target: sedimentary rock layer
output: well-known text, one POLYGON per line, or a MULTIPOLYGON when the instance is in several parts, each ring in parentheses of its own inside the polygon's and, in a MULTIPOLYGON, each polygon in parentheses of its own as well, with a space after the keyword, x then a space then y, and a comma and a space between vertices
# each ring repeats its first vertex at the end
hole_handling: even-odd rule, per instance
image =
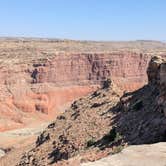
MULTIPOLYGON (((145 54, 129 52, 118 52, 114 53, 69 53, 53 54, 48 58, 42 59, 32 60, 28 62, 15 62, 13 58, 8 65, 1 64, 0 73, 0 112, 1 116, 0 123, 0 131, 22 126, 29 123, 34 119, 34 115, 31 115, 30 122, 29 121, 29 115, 24 116, 24 112, 35 113, 42 113, 53 116, 51 115, 57 116, 56 112, 58 108, 64 106, 66 103, 91 91, 102 84, 102 82, 108 78, 110 78, 123 90, 134 90, 144 85, 147 81, 146 70, 150 56, 145 54)), ((44 117, 44 119, 48 119, 48 117, 44 117)), ((19 54, 17 49, 16 53, 19 54)), ((21 53, 23 54, 25 50, 21 53)))
POLYGON ((66 103, 84 95, 101 85, 105 79, 110 78, 114 81, 115 84, 124 91, 131 91, 137 89, 147 83, 146 69, 152 53, 160 54, 164 54, 166 46, 164 43, 151 41, 147 42, 143 41, 131 42, 92 42, 70 41, 47 40, 21 39, 1 39, 0 42, 0 129, 1 131, 7 128, 19 127, 29 123, 33 120, 36 121, 36 116, 41 120, 48 119, 48 116, 53 118, 52 112, 56 116, 58 109, 63 107, 66 103), (39 115, 31 115, 34 113, 41 114, 39 115))
POLYGON ((58 55, 50 60, 43 64, 34 64, 35 68, 32 75, 34 79, 34 82, 40 83, 49 82, 54 83, 57 85, 82 85, 99 84, 106 79, 110 77, 119 86, 123 89, 133 89, 141 86, 146 83, 147 79, 146 74, 146 70, 150 56, 144 54, 140 54, 128 52, 121 52, 117 53, 93 54, 70 54, 58 55))
POLYGON ((166 59, 164 57, 162 58, 158 56, 152 58, 149 64, 148 71, 147 70, 148 76, 149 84, 153 86, 159 90, 159 95, 157 99, 158 104, 161 112, 165 112, 164 113, 166 117, 166 90, 165 92, 166 88, 166 59))
MULTIPOLYGON (((166 118, 163 111, 165 100, 165 96, 166 88, 162 89, 161 85, 165 86, 165 71, 162 66, 165 64, 165 60, 161 58, 153 57, 149 64, 148 71, 148 84, 136 91, 124 93, 114 84, 107 80, 104 85, 110 85, 108 86, 104 86, 100 89, 72 103, 71 107, 62 114, 56 118, 56 120, 47 127, 41 135, 37 138, 35 146, 28 152, 23 155, 19 164, 19 166, 34 166, 55 164, 56 166, 63 165, 72 165, 69 160, 74 158, 80 161, 93 161, 106 156, 109 154, 114 154, 121 151, 125 146, 130 145, 148 144, 166 141, 166 118), (161 97, 164 98, 160 104, 159 101, 161 97)), ((134 156, 133 160, 137 163, 137 159, 134 156)), ((161 158, 163 164, 165 158, 161 158)), ((145 154, 150 153, 145 150, 145 154)), ((150 164, 151 160, 152 159, 148 159, 150 164)), ((161 155, 165 155, 162 152, 161 155)))

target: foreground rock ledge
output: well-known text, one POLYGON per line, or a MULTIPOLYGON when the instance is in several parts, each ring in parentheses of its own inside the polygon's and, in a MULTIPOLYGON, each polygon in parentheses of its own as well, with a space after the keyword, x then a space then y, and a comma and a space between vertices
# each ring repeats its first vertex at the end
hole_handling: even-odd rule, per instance
POLYGON ((5 152, 1 149, 0 150, 0 158, 4 156, 5 156, 5 152))
POLYGON ((166 143, 158 143, 156 144, 148 145, 130 146, 123 150, 122 151, 121 153, 116 154, 112 156, 108 156, 108 157, 102 159, 95 162, 87 163, 82 164, 81 166, 166 166, 166 143))

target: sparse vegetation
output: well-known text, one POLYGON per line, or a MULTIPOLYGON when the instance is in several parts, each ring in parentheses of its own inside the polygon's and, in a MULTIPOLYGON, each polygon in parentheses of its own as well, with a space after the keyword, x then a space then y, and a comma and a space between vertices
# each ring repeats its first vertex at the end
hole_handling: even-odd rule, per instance
MULTIPOLYGON (((36 144, 31 151, 27 152, 25 157, 21 159, 24 166, 26 162, 33 163, 32 159, 36 160, 38 165, 48 165, 49 163, 70 158, 76 156, 76 154, 82 157, 81 155, 89 155, 90 151, 93 155, 98 154, 93 158, 98 160, 98 157, 109 153, 113 150, 113 154, 120 152, 123 148, 123 143, 136 144, 142 143, 141 144, 154 142, 154 140, 160 141, 161 136, 165 136, 165 129, 164 127, 165 119, 161 117, 163 115, 158 115, 159 111, 156 110, 157 106, 152 102, 157 98, 157 94, 151 92, 151 88, 149 85, 147 90, 145 86, 141 91, 131 93, 131 96, 127 96, 122 104, 126 106, 128 110, 134 110, 126 112, 120 110, 121 105, 120 100, 120 96, 118 96, 118 87, 110 85, 112 84, 110 79, 103 82, 103 88, 86 97, 81 100, 80 99, 73 103, 71 107, 62 114, 57 117, 55 122, 49 125, 43 133, 38 138, 36 144), (121 132, 124 136, 122 138, 121 132), (117 128, 113 126, 119 126, 117 128)), ((49 55, 43 44, 42 46, 45 51, 41 53, 45 57, 49 55)), ((55 49, 50 49, 50 55, 54 50, 55 49)), ((38 105, 36 110, 41 110, 38 105)), ((36 52, 34 49, 33 54, 34 56, 36 52)), ((32 58, 31 63, 34 57, 26 56, 32 58)), ((58 95, 59 99, 62 95, 58 95)))
POLYGON ((100 106, 104 104, 105 103, 95 103, 90 107, 93 108, 100 107, 100 106))
POLYGON ((121 152, 124 148, 124 146, 122 145, 118 145, 120 146, 117 146, 113 148, 113 152, 110 154, 115 154, 121 152))
POLYGON ((103 139, 110 142, 110 143, 120 141, 118 140, 122 139, 122 137, 116 130, 116 128, 112 128, 114 129, 111 129, 109 133, 104 136, 103 139))
POLYGON ((87 141, 87 147, 89 147, 93 146, 96 142, 94 138, 93 138, 87 141))
POLYGON ((100 92, 96 91, 92 94, 92 97, 96 97, 100 95, 100 92))
POLYGON ((110 132, 103 137, 104 140, 107 140, 111 142, 115 140, 116 136, 117 132, 116 134, 116 129, 114 127, 110 132))
POLYGON ((139 100, 133 104, 132 109, 136 111, 141 110, 139 109, 143 108, 143 102, 140 100, 139 100))
POLYGON ((60 120, 65 120, 65 116, 61 115, 60 115, 56 118, 60 120))
POLYGON ((108 80, 103 81, 103 86, 102 84, 103 89, 109 88, 112 82, 111 79, 106 79, 108 80))

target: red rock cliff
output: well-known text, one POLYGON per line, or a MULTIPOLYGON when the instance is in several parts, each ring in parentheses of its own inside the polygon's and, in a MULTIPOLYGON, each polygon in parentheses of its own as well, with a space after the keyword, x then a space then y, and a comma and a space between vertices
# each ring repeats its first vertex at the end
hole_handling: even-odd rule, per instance
POLYGON ((148 71, 147 69, 149 84, 153 86, 159 90, 159 95, 157 99, 157 102, 160 108, 160 110, 162 113, 163 111, 166 117, 166 57, 160 58, 162 57, 156 56, 152 58, 149 64, 148 71))
POLYGON ((146 83, 147 79, 146 74, 146 70, 150 56, 141 54, 131 53, 125 52, 127 53, 119 53, 97 54, 68 54, 56 56, 52 59, 44 64, 35 64, 35 68, 32 75, 34 75, 34 82, 40 83, 50 82, 60 86, 65 85, 81 85, 100 84, 104 80, 110 77, 124 90, 132 90, 141 86, 146 83))
POLYGON ((140 54, 128 52, 121 52, 117 53, 87 53, 75 54, 69 53, 52 55, 51 58, 45 58, 43 61, 39 60, 36 62, 30 61, 30 63, 16 63, 14 62, 0 68, 0 113, 1 117, 0 122, 0 130, 9 129, 29 124, 35 119, 35 121, 41 121, 48 119, 55 118, 59 109, 67 103, 78 97, 86 94, 91 91, 102 83, 102 81, 109 77, 120 87, 124 90, 133 90, 139 88, 147 82, 146 71, 150 56, 144 54, 140 54), (29 114, 25 113, 29 111, 29 114))

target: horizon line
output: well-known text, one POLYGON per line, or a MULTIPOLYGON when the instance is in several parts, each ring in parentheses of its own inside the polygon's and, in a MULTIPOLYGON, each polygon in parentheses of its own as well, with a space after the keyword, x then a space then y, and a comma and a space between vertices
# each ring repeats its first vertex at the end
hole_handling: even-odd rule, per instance
POLYGON ((66 38, 46 37, 37 37, 33 36, 35 37, 31 36, 32 37, 24 36, 0 36, 0 40, 4 39, 11 40, 17 39, 20 40, 24 40, 24 39, 28 40, 32 39, 30 40, 43 40, 58 41, 73 41, 78 42, 76 41, 81 42, 161 42, 165 43, 166 41, 166 40, 145 39, 141 39, 125 40, 99 40, 83 39, 74 39, 66 38))

